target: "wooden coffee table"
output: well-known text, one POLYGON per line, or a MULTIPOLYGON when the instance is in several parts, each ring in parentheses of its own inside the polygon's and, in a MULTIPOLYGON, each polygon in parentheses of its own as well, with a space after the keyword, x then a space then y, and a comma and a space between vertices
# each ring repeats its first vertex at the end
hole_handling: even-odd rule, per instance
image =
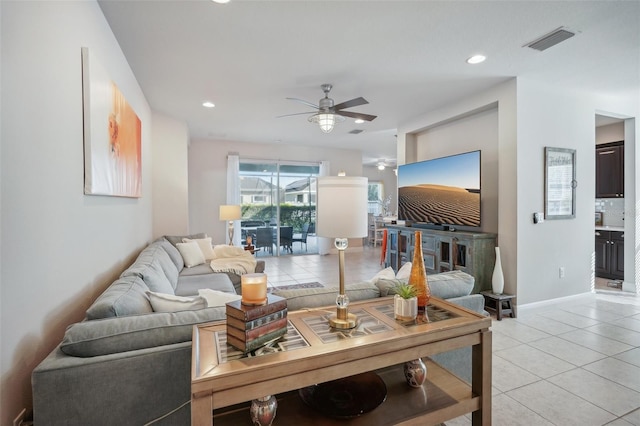
MULTIPOLYGON (((370 371, 377 371, 384 380, 388 391, 387 399, 370 413, 347 420, 347 424, 387 425, 392 424, 424 424, 438 423, 472 412, 473 425, 491 425, 491 319, 459 306, 435 298, 431 299, 426 320, 403 324, 393 319, 393 298, 381 298, 350 304, 350 312, 358 316, 358 326, 352 330, 332 330, 326 320, 336 309, 332 307, 292 312, 288 314, 289 328, 287 335, 264 351, 265 355, 245 357, 226 343, 226 325, 222 322, 193 326, 191 418, 192 425, 207 425, 218 424, 251 424, 247 402, 268 395, 276 395, 278 399, 277 415, 274 424, 335 424, 336 420, 321 415, 301 402, 294 390, 370 371), (435 354, 472 346, 472 385, 468 384, 435 363, 427 360, 427 381, 418 389, 405 385, 402 367, 403 363, 435 354)), ((346 424, 342 418, 338 424, 346 424)))

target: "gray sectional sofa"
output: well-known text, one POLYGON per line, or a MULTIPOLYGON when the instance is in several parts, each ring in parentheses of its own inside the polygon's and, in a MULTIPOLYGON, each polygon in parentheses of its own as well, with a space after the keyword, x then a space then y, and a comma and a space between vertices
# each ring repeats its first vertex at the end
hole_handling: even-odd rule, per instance
MULTIPOLYGON (((190 420, 191 337, 193 324, 225 319, 225 306, 175 312, 153 312, 147 295, 148 291, 167 292, 174 294, 197 294, 198 288, 209 288, 235 294, 234 278, 202 269, 203 274, 181 266, 182 260, 170 238, 164 237, 155 241, 143 250, 137 259, 91 306, 84 321, 69 326, 61 343, 33 370, 32 383, 35 425, 189 425, 190 420)), ((474 277, 461 273, 431 275, 430 280, 433 295, 483 313, 484 300, 481 295, 470 295, 474 277)), ((289 310, 334 304, 337 288, 274 290, 274 294, 287 298, 289 310)), ((347 285, 347 293, 353 301, 389 295, 394 282, 385 279, 347 285)), ((464 365, 469 363, 469 353, 460 350, 443 355, 437 360, 463 377, 469 377, 464 365)), ((256 269, 265 270, 263 261, 256 269)))
MULTIPOLYGON (((148 296, 149 291, 183 296, 197 295, 199 289, 209 289, 235 294, 241 277, 234 273, 214 273, 207 263, 186 269, 183 259, 175 245, 182 241, 183 236, 167 236, 159 238, 143 249, 133 264, 122 273, 97 299, 87 310, 85 320, 69 326, 61 343, 32 372, 32 384, 35 425, 142 425, 168 414, 156 424, 189 424, 189 406, 179 407, 189 401, 192 325, 223 319, 225 314, 224 306, 176 312, 154 312, 148 296)), ((257 261, 255 272, 264 272, 264 261, 257 261)), ((205 238, 203 233, 183 237, 192 239, 205 238)))

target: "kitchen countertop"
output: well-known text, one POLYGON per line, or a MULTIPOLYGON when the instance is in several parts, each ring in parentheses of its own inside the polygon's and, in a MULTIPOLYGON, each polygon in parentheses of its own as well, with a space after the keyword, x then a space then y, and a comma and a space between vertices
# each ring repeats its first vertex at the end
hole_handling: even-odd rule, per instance
POLYGON ((622 226, 595 226, 595 230, 608 231, 615 231, 624 232, 624 227, 622 226))

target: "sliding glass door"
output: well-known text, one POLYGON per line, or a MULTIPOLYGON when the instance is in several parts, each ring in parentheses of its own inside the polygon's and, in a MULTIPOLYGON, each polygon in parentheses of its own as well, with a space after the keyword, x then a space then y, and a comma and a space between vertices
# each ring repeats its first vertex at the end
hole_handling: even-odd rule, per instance
POLYGON ((319 171, 319 163, 310 163, 240 159, 240 187, 242 211, 242 244, 246 245, 250 240, 257 251, 256 256, 303 254, 318 253, 315 235, 316 180, 319 171))

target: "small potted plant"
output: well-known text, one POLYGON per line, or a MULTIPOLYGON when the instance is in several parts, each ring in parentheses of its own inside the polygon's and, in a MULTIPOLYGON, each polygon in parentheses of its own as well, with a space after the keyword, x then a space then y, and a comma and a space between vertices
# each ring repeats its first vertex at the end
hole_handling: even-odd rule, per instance
POLYGON ((396 320, 405 321, 414 320, 417 316, 418 309, 417 302, 417 289, 412 285, 402 282, 398 282, 394 287, 395 294, 394 299, 394 314, 396 320))

